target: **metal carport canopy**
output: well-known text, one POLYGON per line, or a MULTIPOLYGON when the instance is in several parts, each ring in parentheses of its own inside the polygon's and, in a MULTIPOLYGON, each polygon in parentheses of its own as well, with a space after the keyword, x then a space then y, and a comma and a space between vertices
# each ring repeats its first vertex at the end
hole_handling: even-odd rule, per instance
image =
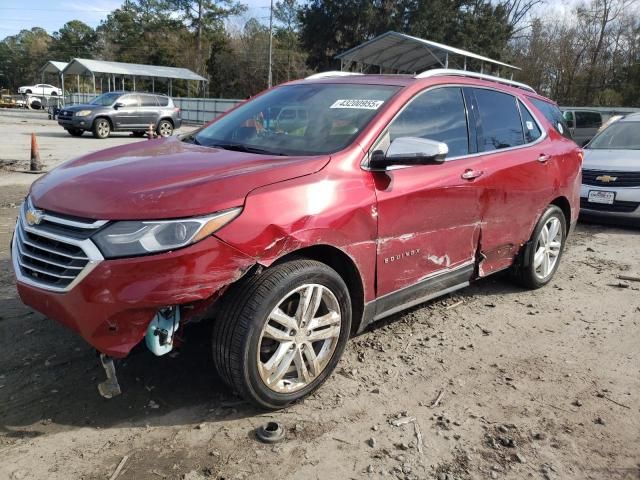
POLYGON ((464 57, 463 64, 466 71, 466 59, 472 59, 478 61, 482 64, 486 63, 515 70, 520 70, 520 68, 461 49, 393 31, 389 31, 336 56, 341 61, 342 67, 347 62, 355 62, 365 65, 376 66, 401 72, 413 73, 427 70, 434 67, 443 68, 449 68, 450 54, 464 57))
POLYGON ((118 62, 74 58, 64 69, 62 73, 66 75, 69 74, 77 75, 90 74, 103 74, 123 76, 176 79, 198 81, 207 81, 207 79, 186 68, 159 66, 118 62))
POLYGON ((59 74, 65 69, 68 64, 67 62, 53 61, 48 61, 41 67, 40 71, 42 74, 47 73, 54 73, 59 74))

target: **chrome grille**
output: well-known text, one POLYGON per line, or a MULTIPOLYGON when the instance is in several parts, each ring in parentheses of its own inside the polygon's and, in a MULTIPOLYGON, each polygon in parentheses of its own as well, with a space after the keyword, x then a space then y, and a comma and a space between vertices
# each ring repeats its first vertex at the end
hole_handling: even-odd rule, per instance
POLYGON ((27 221, 27 212, 36 210, 28 199, 23 206, 17 223, 12 246, 12 258, 18 280, 44 289, 61 292, 70 290, 103 259, 98 249, 88 237, 103 225, 106 221, 81 220, 37 210, 39 216, 38 223, 30 225, 27 221))
POLYGON ((611 171, 589 170, 587 169, 582 171, 583 177, 583 184, 589 185, 611 187, 636 187, 640 186, 640 171, 611 171))

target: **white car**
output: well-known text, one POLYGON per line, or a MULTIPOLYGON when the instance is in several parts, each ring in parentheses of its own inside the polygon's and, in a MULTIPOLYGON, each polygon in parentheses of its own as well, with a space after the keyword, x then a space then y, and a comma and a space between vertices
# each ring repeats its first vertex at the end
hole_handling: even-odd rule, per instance
POLYGON ((581 213, 585 216, 601 218, 606 217, 618 220, 627 220, 640 225, 640 112, 621 118, 608 126, 595 136, 585 148, 585 152, 582 175, 581 202, 581 213))
POLYGON ((34 94, 48 96, 55 96, 62 95, 62 91, 60 88, 47 84, 38 84, 30 86, 22 86, 18 88, 18 93, 23 94, 34 94))

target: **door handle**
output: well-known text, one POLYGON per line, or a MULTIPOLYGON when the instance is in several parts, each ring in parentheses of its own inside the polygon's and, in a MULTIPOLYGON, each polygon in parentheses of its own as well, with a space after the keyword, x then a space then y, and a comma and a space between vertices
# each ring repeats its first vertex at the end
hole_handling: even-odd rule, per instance
POLYGON ((537 160, 541 163, 547 163, 551 158, 551 156, 546 154, 540 154, 537 160))
POLYGON ((461 178, 468 180, 472 180, 481 176, 485 172, 477 170, 467 169, 461 174, 461 178))

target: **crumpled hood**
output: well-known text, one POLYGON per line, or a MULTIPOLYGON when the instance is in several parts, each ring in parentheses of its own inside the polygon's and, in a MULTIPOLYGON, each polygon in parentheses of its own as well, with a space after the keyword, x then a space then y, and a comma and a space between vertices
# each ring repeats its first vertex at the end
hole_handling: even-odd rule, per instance
POLYGON ((176 137, 121 146, 93 153, 68 162, 53 170, 32 185, 30 194, 33 203, 37 208, 88 219, 119 220, 167 219, 210 214, 216 211, 243 205, 246 195, 255 188, 306 175, 319 171, 329 162, 329 156, 302 157, 268 156, 210 148, 183 142, 176 137))
POLYGON ((583 169, 591 170, 616 171, 633 171, 640 172, 640 150, 601 149, 587 149, 583 150, 585 152, 583 164, 583 169))

